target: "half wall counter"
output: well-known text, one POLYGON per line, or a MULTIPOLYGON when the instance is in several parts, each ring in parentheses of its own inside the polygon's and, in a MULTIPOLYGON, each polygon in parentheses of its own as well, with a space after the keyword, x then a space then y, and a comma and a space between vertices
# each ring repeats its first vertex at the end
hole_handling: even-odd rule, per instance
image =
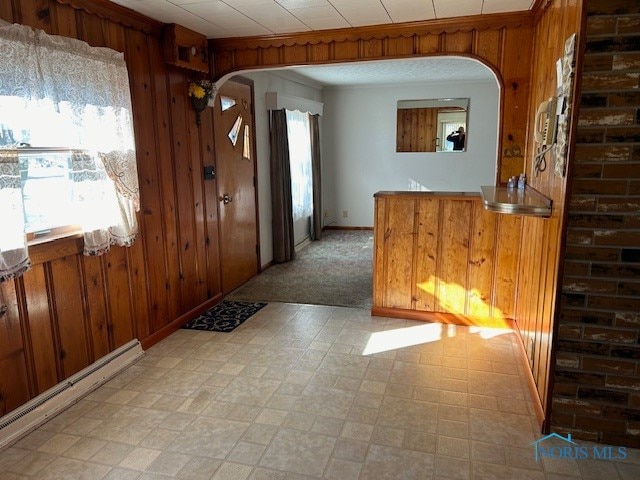
POLYGON ((513 316, 522 218, 517 215, 501 215, 484 209, 480 193, 464 192, 381 191, 375 194, 373 289, 372 315, 485 326, 505 326, 513 316))

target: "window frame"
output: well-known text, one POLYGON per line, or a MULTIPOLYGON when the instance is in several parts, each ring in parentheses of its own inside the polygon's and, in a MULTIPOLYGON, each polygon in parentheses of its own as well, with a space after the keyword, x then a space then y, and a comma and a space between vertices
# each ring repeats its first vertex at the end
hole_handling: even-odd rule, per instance
MULTIPOLYGON (((37 245, 50 242, 68 237, 82 236, 83 232, 81 226, 76 224, 68 224, 28 233, 25 231, 27 246, 37 245)), ((68 153, 70 156, 73 149, 68 147, 32 147, 28 145, 17 147, 16 151, 19 158, 21 153, 68 153)), ((25 205, 24 198, 24 189, 21 181, 21 187, 23 198, 23 205, 25 205)), ((25 215, 26 218, 26 210, 25 215)))

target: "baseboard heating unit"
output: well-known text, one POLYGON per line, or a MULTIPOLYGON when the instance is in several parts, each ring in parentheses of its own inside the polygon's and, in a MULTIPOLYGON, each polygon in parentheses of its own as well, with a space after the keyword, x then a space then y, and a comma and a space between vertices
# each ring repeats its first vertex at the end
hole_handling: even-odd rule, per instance
POLYGON ((32 431, 63 410, 67 408, 126 368, 144 353, 141 346, 140 342, 136 339, 120 347, 109 354, 101 358, 84 369, 39 395, 22 406, 0 418, 0 450, 12 444, 23 436, 32 431))

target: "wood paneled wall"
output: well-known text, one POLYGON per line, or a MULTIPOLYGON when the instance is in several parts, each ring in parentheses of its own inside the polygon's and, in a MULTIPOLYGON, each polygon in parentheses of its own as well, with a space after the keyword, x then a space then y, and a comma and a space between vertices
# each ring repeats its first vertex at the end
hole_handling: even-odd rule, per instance
POLYGON ((435 152, 438 132, 438 109, 434 108, 413 108, 411 109, 398 109, 396 125, 397 129, 396 134, 396 152, 435 152))
POLYGON ((479 196, 414 192, 383 192, 375 195, 375 231, 373 313, 382 315, 405 316, 458 323, 490 326, 507 324, 492 320, 512 318, 515 300, 517 261, 515 247, 518 243, 522 220, 520 216, 500 215, 484 210, 479 196))
POLYGON ((221 298, 216 181, 203 181, 203 165, 214 165, 212 108, 203 112, 201 126, 197 128, 187 95, 188 82, 197 74, 165 65, 162 54, 161 25, 103 0, 20 0, 0 2, 0 18, 42 29, 49 33, 81 39, 94 46, 106 46, 124 53, 130 76, 141 198, 140 235, 132 248, 113 247, 110 253, 101 257, 82 256, 82 239, 70 238, 30 247, 33 269, 15 281, 0 284, 0 302, 7 310, 0 314, 0 415, 13 409, 135 337, 148 346, 190 316, 221 298))
MULTIPOLYGON (((518 278, 517 302, 514 317, 522 338, 533 377, 546 418, 546 430, 551 410, 550 397, 550 379, 553 375, 552 347, 554 327, 557 323, 560 266, 564 247, 564 238, 566 207, 565 202, 567 183, 567 177, 555 176, 553 169, 554 156, 547 153, 547 169, 538 176, 533 173, 533 154, 535 147, 533 140, 533 116, 538 104, 556 93, 556 60, 563 55, 565 39, 575 32, 580 35, 582 18, 582 2, 578 0, 553 0, 545 2, 537 17, 535 33, 535 48, 532 65, 532 88, 530 111, 530 130, 528 137, 526 162, 528 183, 553 201, 551 218, 523 217, 518 278)), ((569 153, 569 163, 574 155, 575 135, 571 135, 573 140, 569 153)), ((575 131, 575 124, 570 127, 575 131)))
POLYGON ((277 36, 234 39, 222 39, 210 41, 214 77, 219 78, 231 73, 245 70, 299 65, 332 63, 443 55, 456 55, 479 59, 496 72, 501 88, 502 107, 500 116, 497 178, 504 183, 511 175, 517 175, 523 171, 523 158, 512 154, 516 146, 523 152, 525 148, 528 115, 534 16, 530 13, 516 13, 477 16, 397 25, 367 27, 277 36))

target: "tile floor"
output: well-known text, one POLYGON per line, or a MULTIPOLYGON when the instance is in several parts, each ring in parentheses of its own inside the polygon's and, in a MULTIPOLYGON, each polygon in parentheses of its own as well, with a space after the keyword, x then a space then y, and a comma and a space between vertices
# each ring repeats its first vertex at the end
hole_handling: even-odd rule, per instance
POLYGON ((631 449, 625 462, 582 460, 534 461, 534 447, 528 446, 539 437, 513 333, 373 317, 362 309, 271 303, 231 334, 180 330, 147 351, 143 358, 118 376, 0 454, 0 480, 35 479, 140 480, 305 479, 318 478, 344 480, 425 479, 625 479, 640 478, 640 455, 631 449))

